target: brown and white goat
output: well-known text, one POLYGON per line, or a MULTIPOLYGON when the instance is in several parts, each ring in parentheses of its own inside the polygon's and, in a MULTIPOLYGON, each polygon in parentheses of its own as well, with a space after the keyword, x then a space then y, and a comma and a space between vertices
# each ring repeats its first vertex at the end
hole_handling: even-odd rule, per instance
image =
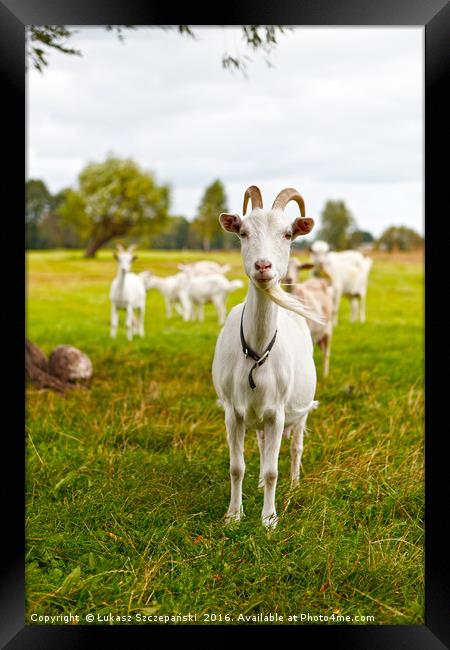
POLYGON ((333 327, 332 315, 333 313, 333 289, 330 283, 326 279, 313 277, 308 279, 301 283, 297 283, 297 276, 299 271, 314 268, 314 264, 302 264, 297 260, 291 258, 289 262, 286 276, 283 283, 286 285, 286 290, 296 296, 302 303, 306 304, 323 318, 324 323, 322 324, 307 319, 307 323, 311 333, 313 343, 318 345, 324 354, 324 359, 323 376, 326 377, 329 372, 332 333, 333 327))

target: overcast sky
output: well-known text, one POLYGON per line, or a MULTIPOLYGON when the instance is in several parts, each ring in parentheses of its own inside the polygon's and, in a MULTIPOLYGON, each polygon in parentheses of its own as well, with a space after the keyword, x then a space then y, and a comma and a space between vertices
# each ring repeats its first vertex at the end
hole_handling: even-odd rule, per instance
POLYGON ((238 29, 196 28, 198 41, 153 27, 128 32, 124 45, 112 34, 96 28, 79 28, 72 45, 82 50, 83 58, 51 53, 49 66, 42 74, 30 69, 27 92, 28 122, 28 178, 42 178, 53 193, 66 186, 76 186, 78 173, 87 162, 103 160, 108 153, 135 159, 144 169, 154 171, 158 180, 172 185, 172 213, 194 218, 205 187, 218 177, 224 182, 230 211, 241 212, 244 188, 254 183, 260 187, 267 205, 283 187, 294 186, 305 198, 307 215, 317 219, 327 199, 344 199, 359 226, 377 236, 389 225, 407 225, 423 233, 423 28, 296 28, 281 37, 269 68, 259 54, 248 65, 248 78, 220 67, 223 52, 247 54, 238 29))

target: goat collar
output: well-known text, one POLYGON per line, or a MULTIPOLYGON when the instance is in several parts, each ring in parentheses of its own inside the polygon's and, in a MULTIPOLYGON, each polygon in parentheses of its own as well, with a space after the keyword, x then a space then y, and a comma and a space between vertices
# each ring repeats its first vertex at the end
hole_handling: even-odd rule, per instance
POLYGON ((243 317, 245 308, 245 304, 244 304, 241 315, 240 328, 240 336, 243 352, 246 358, 249 357, 256 361, 250 370, 248 377, 249 384, 251 389, 253 390, 257 387, 253 379, 253 373, 256 368, 261 366, 267 359, 276 339, 277 329, 274 335, 266 349, 262 355, 258 355, 253 349, 249 347, 245 340, 243 329, 243 317))

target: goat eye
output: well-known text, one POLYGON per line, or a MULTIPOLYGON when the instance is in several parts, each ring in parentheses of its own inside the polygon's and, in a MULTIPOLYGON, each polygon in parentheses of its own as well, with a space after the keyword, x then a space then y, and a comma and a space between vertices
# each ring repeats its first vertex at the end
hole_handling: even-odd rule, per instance
POLYGON ((240 235, 241 238, 246 238, 248 235, 249 234, 245 231, 240 231, 239 235, 240 235))
POLYGON ((284 235, 284 238, 288 240, 291 240, 292 238, 292 234, 290 232, 286 232, 284 235))

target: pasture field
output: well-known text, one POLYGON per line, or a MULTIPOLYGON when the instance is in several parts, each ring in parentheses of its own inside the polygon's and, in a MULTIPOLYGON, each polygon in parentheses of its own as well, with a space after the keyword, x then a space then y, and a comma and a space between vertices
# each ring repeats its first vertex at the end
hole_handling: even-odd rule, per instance
MULTIPOLYGON (((198 623, 241 623, 263 614, 327 616, 330 624, 342 623, 342 616, 375 618, 350 619, 355 624, 424 624, 423 541, 423 268, 420 260, 385 256, 374 261, 369 284, 366 324, 350 324, 348 301, 342 300, 339 325, 334 330, 329 379, 322 380, 322 353, 316 349, 319 408, 309 416, 299 488, 291 490, 289 482, 289 441, 282 440, 277 493, 278 528, 267 533, 261 524, 262 493, 257 489, 259 457, 255 433, 246 433, 245 517, 239 525, 223 526, 229 497, 228 452, 222 411, 218 408, 211 378, 211 363, 219 327, 213 306, 206 306, 204 323, 184 323, 177 315, 167 322, 161 295, 152 289, 147 295, 146 336, 127 342, 122 319, 116 341, 109 338, 109 286, 117 268, 110 251, 101 251, 97 260, 84 260, 80 251, 29 252, 27 259, 27 336, 47 353, 61 342, 81 348, 93 359, 94 375, 90 387, 76 387, 65 396, 28 386, 26 406, 26 561, 27 623, 32 615, 78 614, 82 625, 88 612, 96 617, 123 616, 122 622, 136 622, 136 615, 196 614, 198 623)), ((173 274, 177 263, 206 258, 203 252, 139 251, 135 271, 150 269, 161 275, 173 274)), ((239 252, 213 252, 207 258, 233 265, 228 278, 244 278, 239 252)), ((246 288, 229 295, 228 308, 244 299, 246 288)))

